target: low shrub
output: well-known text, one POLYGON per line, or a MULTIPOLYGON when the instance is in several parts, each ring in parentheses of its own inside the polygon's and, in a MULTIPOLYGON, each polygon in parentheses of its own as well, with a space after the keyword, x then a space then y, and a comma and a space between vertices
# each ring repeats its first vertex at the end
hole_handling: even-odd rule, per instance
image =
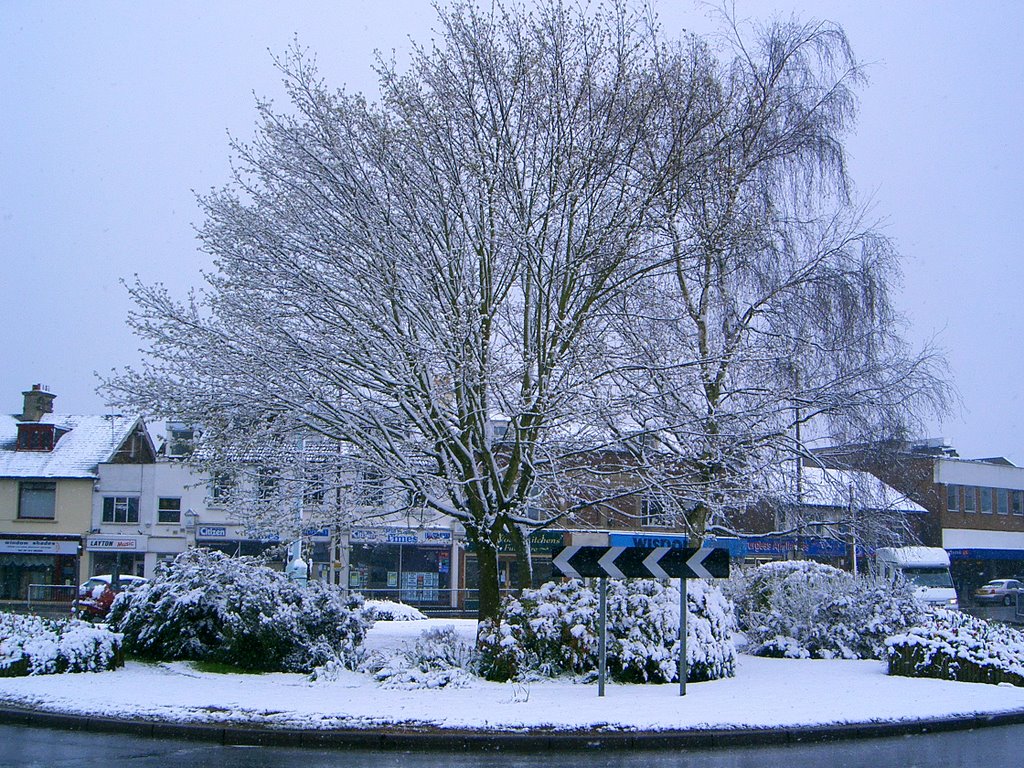
MULTIPOLYGON (((482 628, 479 667, 481 675, 493 680, 521 679, 528 676, 589 675, 598 668, 598 592, 577 580, 562 583, 548 583, 535 590, 525 590, 519 599, 509 598, 503 604, 499 623, 482 628)), ((660 683, 678 680, 679 589, 653 580, 608 581, 607 612, 607 666, 610 678, 623 682, 660 683)), ((735 651, 731 636, 734 625, 731 606, 714 586, 695 580, 688 582, 687 607, 687 681, 699 681, 731 676, 735 673, 735 651)))
POLYGON ((199 660, 219 662, 249 670, 270 671, 307 671, 331 661, 351 668, 357 661, 358 649, 372 621, 363 611, 361 596, 346 597, 337 587, 313 581, 304 587, 249 557, 232 558, 219 553, 194 548, 159 568, 153 580, 132 591, 119 594, 110 612, 110 626, 124 634, 125 650, 140 657, 159 660, 199 660))
POLYGON ((471 681, 472 675, 469 670, 473 664, 475 657, 474 649, 458 636, 453 627, 448 626, 427 630, 420 636, 412 647, 387 656, 374 656, 363 666, 383 687, 408 689, 423 688, 464 687, 471 681))
POLYGON ((122 636, 107 629, 76 620, 57 620, 0 612, 0 677, 7 677, 74 672, 90 672, 111 670, 123 665, 122 636))
POLYGON ((1005 626, 991 623, 956 611, 940 610, 929 616, 926 622, 886 639, 889 675, 924 677, 961 681, 998 684, 1004 682, 1024 687, 1024 632, 1005 626))
POLYGON ((810 561, 782 561, 735 573, 725 591, 733 597, 739 629, 747 635, 749 652, 755 655, 791 658, 815 658, 884 659, 886 638, 923 620, 926 610, 906 584, 895 584, 870 578, 856 578, 843 570, 810 561))
POLYGON ((385 600, 367 600, 364 605, 366 612, 376 621, 396 621, 427 620, 426 615, 414 607, 403 603, 385 600))

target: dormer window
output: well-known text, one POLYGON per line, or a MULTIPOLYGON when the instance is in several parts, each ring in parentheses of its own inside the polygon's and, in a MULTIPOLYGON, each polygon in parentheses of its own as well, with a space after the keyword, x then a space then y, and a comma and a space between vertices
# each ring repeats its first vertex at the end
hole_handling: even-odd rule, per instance
POLYGON ((53 424, 27 423, 18 424, 17 450, 30 451, 52 451, 55 443, 63 431, 58 432, 53 424))

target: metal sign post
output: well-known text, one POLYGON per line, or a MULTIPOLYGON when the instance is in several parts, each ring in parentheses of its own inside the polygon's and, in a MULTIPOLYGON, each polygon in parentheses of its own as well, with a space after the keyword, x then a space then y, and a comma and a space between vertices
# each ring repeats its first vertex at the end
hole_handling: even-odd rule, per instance
POLYGON ((680 582, 679 656, 678 669, 681 696, 686 696, 686 679, 688 674, 687 651, 687 578, 727 578, 729 574, 729 549, 716 547, 698 548, 678 548, 662 547, 652 548, 632 547, 568 546, 553 552, 552 567, 556 574, 576 578, 599 577, 599 662, 598 695, 603 698, 605 688, 607 641, 607 577, 622 578, 654 578, 663 579, 678 578, 680 582))
POLYGON ((679 579, 680 605, 679 638, 680 651, 678 665, 678 674, 680 686, 680 696, 686 696, 686 682, 688 673, 687 650, 687 579, 679 579))
POLYGON ((598 694, 600 698, 604 696, 606 670, 606 656, 607 646, 606 642, 607 620, 607 581, 606 577, 599 577, 599 665, 598 694))

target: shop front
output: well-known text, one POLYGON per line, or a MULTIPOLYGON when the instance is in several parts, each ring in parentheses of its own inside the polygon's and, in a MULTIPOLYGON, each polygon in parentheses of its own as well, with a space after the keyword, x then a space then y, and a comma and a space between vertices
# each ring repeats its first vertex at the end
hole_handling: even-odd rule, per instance
POLYGON ((453 605, 452 563, 453 555, 453 538, 451 529, 359 528, 350 531, 349 542, 348 587, 369 599, 386 599, 426 608, 446 608, 453 605))
POLYGON ((282 550, 281 557, 269 559, 267 565, 283 571, 284 566, 283 543, 278 539, 266 539, 260 540, 241 537, 237 535, 240 531, 226 525, 198 525, 195 530, 196 546, 224 553, 232 557, 243 556, 262 556, 269 553, 276 554, 275 550, 282 550))
POLYGON ((76 535, 2 534, 0 538, 0 600, 25 600, 29 598, 29 585, 66 586, 77 585, 79 553, 82 538, 76 535))
POLYGON ((125 536, 97 534, 88 536, 86 540, 86 547, 89 557, 89 575, 112 574, 116 568, 117 572, 123 575, 145 576, 145 557, 147 549, 147 536, 125 536))
MULTIPOLYGON (((532 567, 532 574, 516 552, 511 540, 503 536, 499 541, 498 573, 499 587, 503 592, 521 589, 525 587, 537 587, 553 578, 551 562, 553 552, 565 546, 568 534, 561 530, 538 530, 530 533, 529 538, 532 567)), ((471 545, 466 544, 462 582, 464 588, 460 594, 460 606, 468 610, 474 610, 478 607, 479 567, 476 554, 471 545)))

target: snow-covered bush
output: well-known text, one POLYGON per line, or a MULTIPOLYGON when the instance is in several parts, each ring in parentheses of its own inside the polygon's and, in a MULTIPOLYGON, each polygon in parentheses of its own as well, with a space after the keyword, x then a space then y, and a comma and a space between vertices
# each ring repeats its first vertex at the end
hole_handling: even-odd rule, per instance
POLYGON ((475 654, 472 647, 463 641, 451 626, 426 630, 413 646, 386 656, 374 656, 363 666, 384 688, 423 688, 464 687, 473 678, 468 669, 473 662, 475 654))
MULTIPOLYGON (((521 598, 504 601, 500 623, 482 632, 480 672, 490 679, 514 679, 536 674, 547 676, 566 674, 580 675, 593 672, 598 666, 598 593, 576 580, 562 583, 548 583, 535 590, 524 590, 521 598)), ((609 676, 622 682, 669 682, 678 679, 679 589, 651 580, 608 581, 607 654, 609 676)), ((730 634, 735 626, 730 605, 715 586, 694 580, 687 583, 687 656, 689 681, 711 680, 734 675, 735 651, 730 634)))
POLYGON ((886 637, 920 622, 926 611, 909 586, 868 578, 856 578, 843 570, 810 561, 784 561, 764 564, 754 569, 736 572, 727 587, 736 607, 737 622, 749 641, 749 652, 755 655, 794 658, 883 658, 886 637))
POLYGON ((165 660, 182 659, 215 661, 253 670, 307 671, 331 662, 350 667, 356 665, 358 648, 372 621, 363 611, 361 596, 346 597, 337 587, 313 581, 304 587, 249 557, 232 558, 218 552, 196 549, 181 554, 172 562, 160 567, 152 581, 132 591, 119 594, 109 614, 111 626, 124 634, 125 650, 141 657, 165 660))
POLYGON ((990 623, 957 611, 939 610, 928 616, 924 622, 886 640, 889 674, 914 677, 927 677, 968 682, 998 683, 1007 682, 1017 686, 1024 686, 1024 632, 1002 625, 990 623))
POLYGON ((367 600, 364 605, 366 612, 376 621, 397 621, 426 620, 426 615, 414 607, 403 603, 385 600, 367 600))
POLYGON ((73 672, 99 671, 115 669, 123 664, 121 649, 122 636, 113 632, 78 620, 55 620, 0 612, 0 677, 6 677, 73 672))

